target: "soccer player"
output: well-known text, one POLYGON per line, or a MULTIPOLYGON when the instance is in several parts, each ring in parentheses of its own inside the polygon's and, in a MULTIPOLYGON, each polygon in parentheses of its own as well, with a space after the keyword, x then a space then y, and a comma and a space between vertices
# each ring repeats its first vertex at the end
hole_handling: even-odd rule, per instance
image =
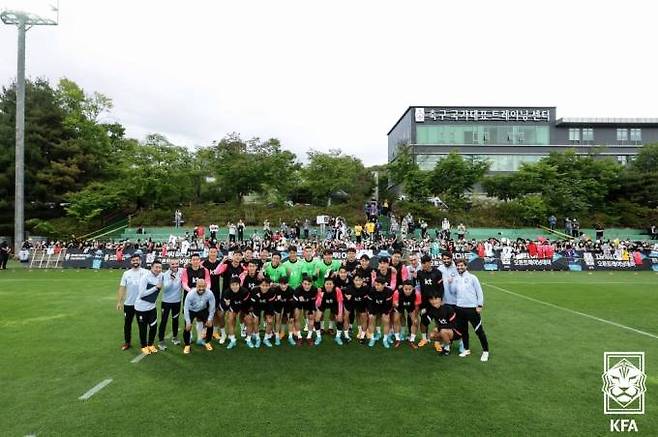
POLYGON ((483 293, 478 278, 474 275, 467 271, 466 261, 463 259, 459 259, 455 262, 458 274, 453 281, 457 297, 457 305, 456 309, 458 321, 458 329, 461 334, 464 347, 464 351, 458 355, 463 358, 470 355, 468 327, 469 322, 473 327, 482 347, 481 361, 486 362, 489 358, 489 352, 488 341, 482 325, 481 314, 483 307, 483 293))
MULTIPOLYGON (((315 281, 315 286, 321 289, 324 285, 324 280, 329 277, 334 278, 341 266, 341 262, 333 258, 333 251, 329 249, 325 249, 323 252, 323 259, 316 262, 315 281)), ((335 334, 335 321, 330 318, 328 334, 332 335, 335 334)), ((324 321, 323 323, 323 330, 324 328, 324 321)))
POLYGON ((351 341, 349 334, 351 326, 355 321, 358 315, 358 330, 357 339, 362 342, 365 341, 365 337, 368 325, 368 317, 366 303, 366 299, 370 292, 370 288, 365 283, 363 278, 357 273, 356 273, 350 285, 345 288, 341 288, 343 295, 344 310, 343 323, 343 335, 346 341, 351 341))
POLYGON ((359 260, 356 259, 356 249, 352 247, 347 249, 347 258, 343 261, 343 265, 346 267, 347 271, 350 275, 353 275, 359 265, 359 260))
POLYGON ((206 290, 206 283, 205 279, 198 279, 195 286, 190 290, 185 298, 184 305, 184 311, 185 327, 183 335, 184 339, 184 354, 189 354, 191 351, 191 337, 192 321, 195 320, 205 323, 206 331, 204 346, 208 351, 214 350, 211 343, 213 328, 213 321, 216 305, 214 295, 210 292, 206 290))
POLYGON ((367 336, 369 340, 368 346, 373 347, 378 339, 374 334, 378 318, 383 326, 383 331, 387 334, 383 336, 382 342, 385 348, 390 348, 388 336, 390 325, 390 316, 393 306, 393 290, 387 286, 387 279, 379 276, 374 281, 374 289, 368 296, 368 309, 369 319, 367 336))
POLYGON ((235 335, 236 326, 241 316, 247 317, 251 307, 251 296, 249 290, 241 286, 239 278, 231 278, 229 285, 230 290, 223 293, 223 297, 228 331, 228 335, 229 343, 226 349, 231 349, 235 347, 237 343, 235 335))
POLYGON ((420 325, 422 338, 417 347, 424 347, 429 341, 427 336, 428 332, 428 328, 431 321, 427 314, 427 312, 430 306, 429 301, 430 297, 437 296, 442 299, 444 294, 443 282, 441 272, 432 266, 432 258, 428 255, 424 255, 421 259, 422 268, 416 275, 417 287, 421 294, 420 321, 420 325))
POLYGON ((259 348, 261 344, 261 340, 259 330, 259 323, 262 317, 265 320, 266 330, 263 342, 267 347, 273 347, 270 340, 273 336, 274 304, 276 299, 276 295, 271 286, 271 282, 269 278, 265 277, 261 281, 256 291, 251 298, 252 304, 251 337, 248 338, 247 343, 248 347, 253 348, 259 348))
POLYGON ((141 277, 139 284, 139 293, 135 301, 135 312, 138 324, 141 348, 142 353, 146 355, 158 352, 158 349, 153 345, 157 331, 157 321, 156 300, 161 289, 163 280, 161 272, 162 266, 160 261, 154 260, 149 271, 141 277))
POLYGON ((146 274, 148 270, 141 268, 141 259, 139 255, 132 255, 130 259, 131 268, 123 273, 117 295, 118 295, 116 308, 119 311, 123 310, 124 318, 124 343, 120 349, 125 350, 131 348, 131 338, 132 324, 135 314, 134 304, 139 292, 139 284, 142 276, 146 274))
POLYGON ((395 270, 396 274, 396 287, 390 287, 394 290, 401 290, 403 281, 408 280, 408 273, 407 266, 403 264, 402 259, 402 254, 400 250, 395 250, 392 255, 390 263, 390 267, 395 270))
MULTIPOLYGON (((301 346, 302 342, 301 331, 301 321, 305 320, 308 327, 313 326, 315 311, 315 300, 317 296, 317 289, 313 284, 312 276, 303 275, 301 286, 294 291, 295 311, 295 329, 297 337, 297 346, 301 346)), ((308 330, 306 341, 310 347, 312 344, 312 329, 306 329, 308 330)))
MULTIPOLYGON (((183 270, 182 279, 184 294, 184 300, 192 288, 195 288, 198 279, 204 279, 206 285, 210 283, 210 274, 208 270, 201 265, 201 259, 199 253, 193 253, 190 258, 190 265, 183 270)), ((197 325, 197 343, 201 344, 203 340, 200 338, 202 337, 203 323, 199 322, 197 325)))
POLYGON ((293 337, 294 327, 294 307, 293 288, 289 286, 288 280, 286 276, 282 276, 279 280, 278 287, 275 288, 276 297, 275 304, 275 324, 274 328, 275 336, 275 345, 279 346, 281 341, 285 336, 285 331, 282 325, 283 322, 287 325, 288 333, 288 341, 293 347, 296 343, 293 337))
POLYGON ((288 249, 288 258, 283 264, 283 266, 286 271, 286 275, 288 279, 289 285, 293 290, 300 286, 302 279, 303 272, 302 271, 302 263, 297 256, 297 250, 296 246, 290 246, 288 249))
MULTIPOLYGON (((238 249, 233 252, 230 260, 226 259, 218 266, 216 268, 214 272, 217 277, 222 277, 222 290, 229 290, 230 286, 230 280, 233 278, 240 278, 240 275, 244 272, 244 268, 241 262, 242 260, 242 252, 238 249)), ((218 339, 220 344, 224 344, 226 338, 226 334, 224 326, 224 315, 225 309, 223 304, 223 300, 218 301, 217 308, 218 316, 217 320, 220 327, 220 334, 218 339)))
POLYGON ((215 298, 215 301, 217 305, 214 317, 214 321, 213 338, 223 344, 226 337, 225 333, 223 308, 221 304, 220 276, 215 272, 223 260, 218 258, 218 249, 215 247, 211 247, 208 251, 208 258, 202 261, 202 266, 207 269, 210 275, 210 279, 209 288, 215 298), (223 336, 220 336, 219 330, 221 330, 223 336))
MULTIPOLYGON (((260 283, 261 279, 258 270, 258 260, 251 259, 248 264, 246 271, 242 273, 240 277, 242 285, 245 288, 252 294, 256 292, 255 288, 256 289, 260 283)), ((246 331, 245 318, 247 313, 240 313, 241 337, 245 338, 247 333, 246 331)))
POLYGON ((316 333, 315 345, 318 346, 321 342, 321 331, 320 327, 325 311, 329 310, 331 317, 335 318, 338 329, 336 332, 335 341, 338 345, 344 345, 341 338, 343 323, 343 300, 342 291, 334 285, 333 278, 327 276, 324 280, 324 285, 318 289, 315 303, 317 310, 315 314, 314 329, 316 333))
POLYGON ((373 269, 370 266, 370 259, 368 255, 364 254, 359 258, 359 265, 356 269, 355 274, 359 276, 363 279, 365 286, 369 287, 373 287, 372 280, 372 273, 373 269))
POLYGON ((315 279, 315 286, 319 288, 324 287, 324 280, 329 277, 333 278, 338 271, 340 269, 341 265, 340 261, 333 259, 333 251, 329 249, 324 249, 323 256, 322 260, 316 263, 315 279))
POLYGON ((269 278, 272 283, 278 283, 280 278, 284 277, 288 274, 286 270, 281 263, 281 256, 279 252, 274 252, 271 257, 271 261, 264 264, 263 271, 263 275, 269 278))
POLYGON ((377 270, 373 270, 371 274, 372 280, 372 284, 377 277, 384 278, 386 281, 385 285, 393 290, 397 289, 397 272, 394 268, 390 267, 390 261, 388 257, 379 258, 378 266, 377 270))
POLYGON ((178 339, 179 317, 181 310, 182 282, 181 283, 182 271, 179 267, 179 260, 172 259, 168 270, 163 273, 163 295, 161 303, 161 316, 158 335, 159 339, 158 349, 163 351, 167 349, 164 339, 168 319, 170 313, 172 320, 172 343, 175 345, 181 345, 178 339))
POLYGON ((401 286, 401 290, 395 290, 393 297, 393 321, 395 340, 394 347, 397 348, 400 346, 401 338, 401 322, 403 319, 409 333, 409 343, 411 347, 415 349, 415 338, 417 327, 417 317, 421 303, 421 294, 419 290, 416 290, 411 280, 404 280, 401 286))
POLYGON ((434 346, 436 351, 444 355, 449 355, 450 351, 449 346, 452 341, 457 340, 461 338, 461 332, 456 328, 457 318, 456 312, 452 307, 445 304, 438 296, 434 295, 429 299, 430 307, 428 310, 428 315, 435 323, 435 328, 429 337, 435 341, 434 346))
MULTIPOLYGON (((437 268, 442 274, 444 291, 443 304, 450 307, 456 311, 457 296, 455 288, 453 284, 455 279, 458 274, 456 266, 451 252, 443 252, 441 256, 442 264, 437 268)), ((459 349, 460 353, 464 352, 464 348, 463 341, 459 340, 459 349)), ((449 353, 450 349, 450 344, 443 348, 449 353)), ((461 338, 460 335, 456 340, 461 338)))
POLYGON ((302 260, 301 271, 302 275, 306 275, 310 278, 314 278, 316 274, 316 270, 317 260, 313 255, 313 248, 310 246, 306 246, 304 249, 303 259, 302 260))

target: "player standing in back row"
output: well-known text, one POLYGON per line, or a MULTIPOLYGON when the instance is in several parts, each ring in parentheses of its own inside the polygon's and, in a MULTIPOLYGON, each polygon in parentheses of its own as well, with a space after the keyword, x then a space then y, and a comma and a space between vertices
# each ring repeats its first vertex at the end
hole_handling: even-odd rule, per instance
POLYGON ((139 284, 142 276, 146 274, 148 270, 141 268, 141 259, 139 255, 132 255, 130 259, 131 269, 124 272, 120 281, 120 286, 118 290, 118 301, 116 307, 118 311, 123 310, 124 318, 124 343, 120 349, 126 350, 131 347, 131 338, 132 324, 135 314, 134 304, 139 292, 139 284))

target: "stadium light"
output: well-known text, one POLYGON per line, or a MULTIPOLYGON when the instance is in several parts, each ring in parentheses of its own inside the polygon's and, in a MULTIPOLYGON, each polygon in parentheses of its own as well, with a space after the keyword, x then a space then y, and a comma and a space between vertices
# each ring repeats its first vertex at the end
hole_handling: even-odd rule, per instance
POLYGON ((14 203, 15 211, 14 234, 14 250, 16 254, 21 250, 24 236, 24 150, 25 128, 25 34, 32 26, 41 25, 57 25, 59 18, 59 1, 40 1, 22 0, 20 1, 6 1, 0 4, 0 18, 5 24, 17 26, 18 30, 16 95, 16 133, 15 156, 15 188, 14 203))

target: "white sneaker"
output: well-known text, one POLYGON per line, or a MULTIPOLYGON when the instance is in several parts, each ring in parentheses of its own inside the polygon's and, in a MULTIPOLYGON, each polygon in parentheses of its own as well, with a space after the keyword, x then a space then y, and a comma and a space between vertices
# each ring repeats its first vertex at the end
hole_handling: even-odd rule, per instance
POLYGON ((246 327, 244 326, 241 327, 241 332, 240 334, 242 338, 245 338, 246 336, 246 327))
POLYGON ((227 338, 227 336, 228 335, 225 334, 221 335, 219 340, 219 344, 224 344, 227 338))
POLYGON ((469 356, 471 354, 470 350, 464 350, 463 352, 459 354, 459 357, 463 358, 469 356))
POLYGON ((488 351, 484 351, 481 356, 480 361, 485 362, 487 362, 489 358, 489 353, 488 351))
POLYGON ((175 337, 172 339, 172 343, 175 345, 180 345, 181 343, 179 339, 175 337))

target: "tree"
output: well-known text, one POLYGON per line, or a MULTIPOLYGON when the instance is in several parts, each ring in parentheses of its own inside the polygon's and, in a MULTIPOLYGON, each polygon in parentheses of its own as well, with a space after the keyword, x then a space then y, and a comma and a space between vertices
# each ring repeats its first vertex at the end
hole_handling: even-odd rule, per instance
POLYGON ((428 173, 421 170, 415 162, 408 146, 400 146, 396 159, 387 165, 388 174, 393 184, 402 186, 402 191, 408 199, 413 202, 424 201, 431 194, 428 185, 428 173))
POLYGON ((340 150, 330 150, 329 153, 314 151, 308 152, 309 163, 301 170, 302 183, 312 197, 314 203, 319 204, 330 203, 332 196, 342 191, 353 197, 364 199, 371 193, 374 186, 374 181, 371 173, 367 170, 359 159, 352 156, 343 154, 340 150))
POLYGON ((434 168, 430 173, 428 180, 428 187, 431 193, 439 196, 448 197, 454 200, 461 200, 466 192, 471 191, 475 183, 482 179, 489 166, 488 162, 477 159, 466 159, 455 151, 452 151, 444 158, 438 161, 434 168))

